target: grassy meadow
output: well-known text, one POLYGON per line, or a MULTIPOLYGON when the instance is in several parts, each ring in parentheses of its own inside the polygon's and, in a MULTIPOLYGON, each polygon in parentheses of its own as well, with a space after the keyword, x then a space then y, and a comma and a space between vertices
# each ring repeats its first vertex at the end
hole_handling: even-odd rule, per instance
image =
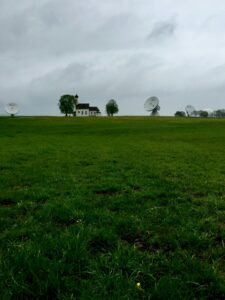
POLYGON ((225 120, 219 119, 148 117, 80 118, 48 117, 22 117, 12 118, 0 117, 0 299, 103 299, 225 299, 225 120))

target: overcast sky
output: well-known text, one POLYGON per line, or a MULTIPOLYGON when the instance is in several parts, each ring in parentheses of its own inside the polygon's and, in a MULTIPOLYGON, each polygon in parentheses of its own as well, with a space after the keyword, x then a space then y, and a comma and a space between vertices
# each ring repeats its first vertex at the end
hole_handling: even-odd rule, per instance
POLYGON ((92 106, 97 105, 104 114, 107 100, 114 98, 119 105, 120 115, 146 115, 143 105, 148 96, 159 96, 162 115, 173 115, 176 110, 184 110, 186 104, 192 104, 196 109, 213 108, 225 108, 225 0, 89 0, 0 0, 0 114, 4 114, 4 105, 9 102, 19 103, 22 115, 59 115, 58 100, 62 94, 79 94, 79 102, 89 102, 92 106))

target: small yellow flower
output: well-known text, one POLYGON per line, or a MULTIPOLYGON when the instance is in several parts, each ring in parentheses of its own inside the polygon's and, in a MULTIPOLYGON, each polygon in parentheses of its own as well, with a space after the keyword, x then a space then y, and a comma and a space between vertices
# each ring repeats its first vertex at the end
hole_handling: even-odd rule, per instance
POLYGON ((136 283, 136 287, 140 289, 141 288, 141 284, 142 283, 138 282, 136 283))

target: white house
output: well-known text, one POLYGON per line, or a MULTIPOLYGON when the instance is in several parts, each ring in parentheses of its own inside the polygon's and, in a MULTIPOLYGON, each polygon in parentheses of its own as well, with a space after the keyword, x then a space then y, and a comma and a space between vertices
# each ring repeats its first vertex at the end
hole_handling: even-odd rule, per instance
POLYGON ((99 109, 97 108, 99 107, 90 107, 89 103, 81 103, 76 105, 76 109, 75 116, 81 117, 96 116, 100 116, 101 114, 99 109))
POLYGON ((89 115, 89 104, 87 103, 83 103, 81 104, 77 104, 76 107, 76 116, 88 117, 89 115))

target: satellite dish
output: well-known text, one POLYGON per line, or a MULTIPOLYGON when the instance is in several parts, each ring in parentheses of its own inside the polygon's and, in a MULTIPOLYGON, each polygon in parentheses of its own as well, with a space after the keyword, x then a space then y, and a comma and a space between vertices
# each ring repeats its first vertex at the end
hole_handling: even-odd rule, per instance
POLYGON ((156 109, 156 107, 159 103, 159 99, 156 97, 155 96, 148 98, 145 102, 144 107, 146 111, 152 111, 155 107, 156 109))
POLYGON ((187 115, 189 116, 193 115, 193 114, 195 110, 195 108, 191 105, 187 105, 185 108, 187 115))
POLYGON ((10 103, 6 105, 5 110, 6 112, 12 116, 13 116, 19 112, 19 108, 17 104, 15 103, 10 103))
POLYGON ((156 97, 155 96, 148 98, 145 102, 144 107, 146 111, 151 112, 152 112, 151 115, 153 116, 157 116, 159 115, 158 111, 160 110, 159 103, 159 99, 156 97))

